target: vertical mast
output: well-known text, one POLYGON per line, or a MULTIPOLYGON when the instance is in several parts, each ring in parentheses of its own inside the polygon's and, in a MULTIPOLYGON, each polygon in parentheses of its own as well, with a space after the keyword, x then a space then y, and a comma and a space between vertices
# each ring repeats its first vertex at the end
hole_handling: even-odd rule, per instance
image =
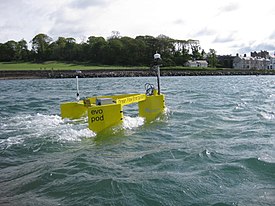
POLYGON ((79 93, 79 87, 78 80, 78 76, 76 76, 76 85, 77 89, 76 100, 79 101, 80 100, 79 93))
POLYGON ((154 55, 154 66, 157 71, 156 70, 157 74, 157 81, 158 91, 158 95, 160 95, 160 71, 161 55, 156 52, 154 55))

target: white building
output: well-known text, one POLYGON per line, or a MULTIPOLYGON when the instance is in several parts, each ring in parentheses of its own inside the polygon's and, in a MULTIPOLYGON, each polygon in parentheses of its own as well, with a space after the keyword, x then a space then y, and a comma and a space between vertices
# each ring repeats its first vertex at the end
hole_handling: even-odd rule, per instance
POLYGON ((275 67, 275 56, 271 56, 270 59, 270 64, 268 69, 273 69, 274 71, 275 67))
POLYGON ((251 70, 255 69, 260 70, 265 69, 269 69, 270 67, 270 63, 271 61, 269 59, 256 57, 245 57, 247 56, 242 57, 237 55, 234 59, 233 62, 233 68, 238 69, 247 69, 245 70, 253 69, 251 70))
POLYGON ((208 67, 208 64, 206 60, 197 60, 193 61, 189 60, 185 65, 185 66, 192 67, 208 67))

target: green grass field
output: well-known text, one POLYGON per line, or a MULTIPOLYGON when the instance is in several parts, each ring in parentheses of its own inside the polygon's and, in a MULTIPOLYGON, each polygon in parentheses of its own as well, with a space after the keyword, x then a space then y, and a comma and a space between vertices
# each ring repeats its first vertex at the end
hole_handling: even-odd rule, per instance
MULTIPOLYGON (((88 65, 79 63, 79 64, 70 63, 66 63, 51 61, 47 62, 41 63, 33 63, 27 62, 22 63, 8 62, 0 62, 0 70, 90 70, 109 69, 115 69, 113 70, 120 69, 125 69, 125 70, 129 69, 133 69, 136 67, 132 67, 112 66, 100 66, 88 65)), ((138 67, 138 69, 146 69, 146 67, 138 67)))
MULTIPOLYGON (((15 70, 98 70, 111 69, 115 70, 140 69, 149 69, 149 67, 135 67, 131 66, 127 67, 119 66, 111 66, 107 65, 97 66, 81 63, 75 63, 77 64, 71 63, 67 63, 52 61, 48 61, 50 62, 39 63, 23 62, 25 63, 9 62, 0 62, 0 70, 10 70, 8 71, 15 70)), ((217 70, 217 68, 206 68, 190 67, 176 66, 174 67, 163 67, 160 69, 186 70, 217 70)))

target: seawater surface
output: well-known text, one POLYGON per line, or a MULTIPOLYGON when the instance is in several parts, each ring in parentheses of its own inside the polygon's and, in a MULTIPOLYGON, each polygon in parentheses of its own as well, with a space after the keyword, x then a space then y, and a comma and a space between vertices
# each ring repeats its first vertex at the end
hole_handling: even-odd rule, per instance
MULTIPOLYGON (((167 109, 165 114, 151 123, 145 123, 143 119, 137 116, 137 105, 125 108, 125 118, 122 125, 98 135, 87 129, 87 119, 73 120, 63 120, 60 116, 59 106, 61 102, 74 101, 76 94, 76 79, 0 80, 0 205, 275 205, 275 76, 200 76, 198 77, 165 77, 161 79, 162 91, 166 96, 167 109)), ((80 79, 80 97, 128 93, 144 93, 145 82, 155 83, 155 77, 141 78, 114 78, 80 79)))

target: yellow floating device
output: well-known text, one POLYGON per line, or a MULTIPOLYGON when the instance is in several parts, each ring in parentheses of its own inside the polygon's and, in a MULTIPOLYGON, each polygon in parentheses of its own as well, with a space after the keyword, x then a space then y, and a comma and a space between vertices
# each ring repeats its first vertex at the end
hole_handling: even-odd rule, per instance
MULTIPOLYGON (((61 109, 61 118, 76 119, 80 118, 84 116, 88 116, 88 128, 96 133, 98 133, 103 130, 112 126, 120 124, 123 120, 123 106, 135 103, 138 103, 139 112, 139 116, 143 117, 147 121, 151 121, 158 117, 164 111, 165 105, 165 100, 164 95, 160 93, 160 87, 159 80, 160 76, 159 65, 157 64, 153 67, 157 72, 158 91, 154 89, 153 85, 147 83, 145 86, 146 92, 145 94, 127 94, 108 96, 89 97, 79 101, 78 77, 76 78, 77 82, 77 102, 69 102, 61 103, 60 107, 61 109)), ((160 55, 155 53, 154 57, 156 62, 158 63, 160 59, 160 55)))
POLYGON ((76 119, 80 118, 84 116, 88 116, 88 128, 97 133, 111 126, 117 125, 123 121, 123 106, 129 104, 138 103, 139 111, 139 116, 144 117, 148 121, 152 121, 164 111, 165 106, 164 99, 164 95, 159 95, 155 93, 155 94, 148 96, 145 94, 131 94, 110 96, 96 97, 88 98, 84 100, 80 100, 79 102, 65 102, 60 105, 61 111, 61 118, 76 119))

